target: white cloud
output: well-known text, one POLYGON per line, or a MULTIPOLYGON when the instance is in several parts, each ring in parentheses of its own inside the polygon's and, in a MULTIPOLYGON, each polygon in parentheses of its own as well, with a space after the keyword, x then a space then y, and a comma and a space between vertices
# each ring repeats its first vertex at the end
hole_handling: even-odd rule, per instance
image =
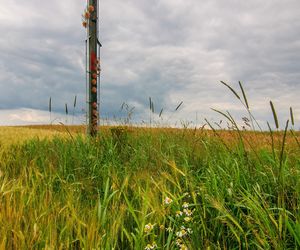
MULTIPOLYGON (((174 119, 195 119, 196 113, 203 117, 219 119, 217 115, 210 111, 211 107, 233 111, 239 118, 244 114, 239 103, 225 87, 219 84, 219 80, 223 80, 238 88, 238 80, 243 81, 252 109, 262 121, 270 120, 269 100, 273 99, 283 123, 288 116, 288 109, 292 105, 299 123, 300 104, 296 102, 300 93, 299 85, 300 73, 300 35, 298 31, 300 27, 300 2, 296 0, 273 0, 244 2, 235 0, 224 1, 210 0, 201 1, 195 0, 112 0, 101 2, 101 39, 103 46, 101 53, 102 60, 101 99, 102 114, 109 116, 120 115, 119 109, 123 101, 134 105, 137 119, 148 118, 148 96, 153 97, 158 110, 162 108, 171 111, 178 102, 185 101, 182 111, 173 115, 174 119)), ((85 31, 81 27, 81 16, 86 1, 59 0, 47 1, 30 0, 21 2, 14 0, 0 3, 0 32, 6 36, 0 36, 0 108, 4 109, 13 108, 18 109, 22 107, 47 110, 48 100, 50 96, 54 99, 53 108, 58 112, 63 112, 65 103, 71 104, 75 94, 78 95, 79 110, 85 107, 84 50, 85 31)), ((32 116, 22 120, 31 118, 39 120, 39 116, 32 116)))
POLYGON ((34 124, 32 125, 49 124, 57 124, 61 123, 66 124, 84 124, 84 116, 80 114, 75 113, 74 117, 71 113, 67 116, 60 113, 51 113, 51 117, 49 112, 41 110, 22 108, 23 109, 18 109, 0 110, 0 126, 19 125, 29 125, 34 124))

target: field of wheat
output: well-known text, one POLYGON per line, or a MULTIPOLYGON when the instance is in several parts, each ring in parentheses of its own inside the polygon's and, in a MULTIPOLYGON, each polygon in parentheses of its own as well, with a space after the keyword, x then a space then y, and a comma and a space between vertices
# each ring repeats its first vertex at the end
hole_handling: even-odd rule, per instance
POLYGON ((100 128, 100 135, 96 138, 85 138, 83 127, 47 126, 35 126, 31 127, 0 127, 0 249, 199 249, 300 249, 300 214, 299 210, 300 194, 300 160, 299 134, 291 131, 273 133, 225 131, 216 131, 201 129, 153 129, 126 127, 111 127, 100 128))

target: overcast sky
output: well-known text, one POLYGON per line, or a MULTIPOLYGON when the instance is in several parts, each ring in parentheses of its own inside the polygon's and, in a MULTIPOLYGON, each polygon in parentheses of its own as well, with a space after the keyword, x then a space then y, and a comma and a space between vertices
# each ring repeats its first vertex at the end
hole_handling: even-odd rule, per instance
MULTIPOLYGON (((134 107, 133 120, 149 122, 149 96, 153 99, 156 113, 164 108, 162 119, 156 114, 152 115, 152 119, 167 124, 183 123, 204 124, 204 118, 218 122, 221 117, 209 108, 215 108, 224 111, 228 110, 238 119, 245 115, 243 108, 230 91, 220 84, 220 79, 238 89, 238 81, 242 82, 247 94, 250 106, 255 116, 263 126, 267 120, 273 122, 269 103, 271 99, 274 103, 282 125, 289 116, 289 107, 293 106, 296 123, 300 121, 300 29, 300 0, 254 0, 248 1, 224 0, 101 0, 101 29, 100 40, 103 45, 101 52, 102 69, 101 86, 101 116, 109 119, 125 115, 126 111, 120 112, 121 105, 125 101, 130 107, 134 107), (182 106, 174 113, 175 108, 183 100, 182 106)), ((0 124, 20 124, 49 122, 48 102, 51 95, 54 113, 51 118, 66 120, 62 115, 65 109, 65 103, 72 107, 75 94, 78 98, 75 113, 79 117, 85 107, 84 42, 86 36, 85 30, 81 25, 81 15, 86 5, 85 0, 53 0, 49 1, 31 0, 0 0, 0 124)), ((85 118, 77 118, 76 122, 83 122, 85 118)))

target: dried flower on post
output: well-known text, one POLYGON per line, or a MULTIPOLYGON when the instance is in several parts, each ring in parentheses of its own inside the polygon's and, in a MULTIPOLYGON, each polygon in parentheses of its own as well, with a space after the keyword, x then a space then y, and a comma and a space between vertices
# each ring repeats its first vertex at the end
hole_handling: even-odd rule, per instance
POLYGON ((94 6, 90 5, 88 8, 88 10, 90 13, 94 12, 95 9, 94 6))
POLYGON ((86 19, 90 19, 91 15, 89 12, 85 12, 84 16, 86 19))
POLYGON ((97 80, 96 79, 92 79, 92 82, 91 80, 92 85, 96 85, 97 84, 97 80))

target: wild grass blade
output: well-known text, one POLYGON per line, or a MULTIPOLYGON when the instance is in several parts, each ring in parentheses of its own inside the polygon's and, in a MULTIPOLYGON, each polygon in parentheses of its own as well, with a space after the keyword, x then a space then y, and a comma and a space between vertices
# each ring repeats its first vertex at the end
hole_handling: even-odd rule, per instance
POLYGON ((290 130, 293 136, 293 137, 295 140, 299 148, 300 148, 300 143, 297 137, 297 136, 292 129, 290 130))
POLYGON ((163 112, 163 108, 162 108, 159 114, 159 119, 161 117, 163 112))
POLYGON ((291 106, 290 109, 290 115, 292 126, 294 126, 294 119, 293 110, 291 106))
POLYGON ((152 115, 151 117, 152 109, 152 100, 150 96, 149 99, 149 119, 150 127, 152 127, 152 115))
POLYGON ((274 120, 276 129, 279 129, 279 125, 277 116, 275 108, 272 101, 270 101, 270 104, 274 120))
POLYGON ((51 114, 52 110, 52 98, 50 96, 49 101, 49 111, 51 114))
POLYGON ((245 104, 248 110, 249 108, 248 101, 243 87, 241 82, 239 80, 239 85, 242 92, 243 97, 245 104))
POLYGON ((251 123, 252 129, 255 130, 255 129, 254 125, 253 120, 257 126, 261 132, 263 130, 255 118, 250 110, 250 109, 246 94, 243 87, 241 82, 239 81, 240 88, 241 88, 244 99, 244 101, 242 101, 242 100, 236 91, 229 85, 223 81, 220 82, 228 88, 229 88, 232 93, 238 98, 241 103, 246 109, 249 115, 251 123))
POLYGON ((73 105, 74 110, 76 108, 77 100, 77 95, 75 95, 73 105))
POLYGON ((212 110, 220 114, 226 118, 230 123, 234 124, 234 121, 231 119, 232 118, 223 112, 219 110, 212 108, 211 107, 212 110))
POLYGON ((52 122, 52 99, 50 96, 49 101, 49 107, 50 121, 50 125, 52 122))
POLYGON ((240 97, 234 89, 229 85, 223 81, 219 81, 224 85, 229 89, 230 89, 230 90, 240 101, 241 98, 240 97))
POLYGON ((182 100, 176 108, 175 107, 175 111, 176 111, 182 106, 183 102, 182 100))
POLYGON ((75 111, 77 103, 77 95, 75 95, 73 105, 73 111, 72 120, 72 124, 74 124, 75 111))
POLYGON ((152 100, 150 96, 149 99, 149 110, 152 111, 152 100))
POLYGON ((271 138, 271 143, 272 153, 274 161, 275 164, 276 161, 275 147, 274 138, 273 131, 269 123, 270 122, 267 122, 267 126, 268 126, 271 138))
POLYGON ((228 145, 227 145, 223 139, 217 132, 215 129, 207 119, 205 117, 205 120, 207 124, 212 130, 214 134, 218 137, 229 153, 230 151, 231 153, 231 150, 228 145))
POLYGON ((66 117, 68 114, 68 106, 66 102, 65 104, 65 111, 66 117))
POLYGON ((286 223, 288 231, 290 232, 294 239, 296 244, 297 244, 298 247, 300 247, 300 224, 297 222, 295 222, 291 220, 288 218, 286 218, 286 223))
POLYGON ((286 141, 286 137, 289 123, 289 120, 287 120, 285 128, 282 142, 280 156, 279 160, 280 168, 280 174, 282 170, 282 168, 283 158, 285 146, 286 141))
MULTIPOLYGON (((242 92, 243 97, 245 105, 246 105, 247 112, 248 112, 251 124, 253 130, 255 130, 254 124, 253 122, 253 118, 256 121, 252 116, 252 114, 250 110, 250 107, 248 102, 247 97, 241 82, 239 80, 239 85, 242 92)), ((259 128, 261 127, 259 126, 258 126, 259 128)), ((257 121, 256 123, 258 124, 257 121)))

